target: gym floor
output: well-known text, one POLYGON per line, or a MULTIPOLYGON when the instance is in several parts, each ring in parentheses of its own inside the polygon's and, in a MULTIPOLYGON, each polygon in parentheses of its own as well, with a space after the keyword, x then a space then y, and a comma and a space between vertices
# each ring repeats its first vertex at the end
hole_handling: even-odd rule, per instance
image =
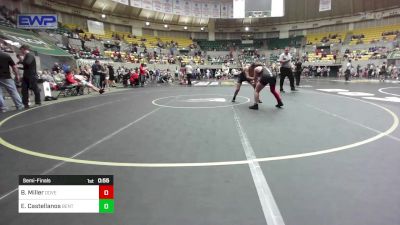
POLYGON ((347 82, 324 80, 305 80, 297 92, 282 93, 284 106, 281 110, 274 107, 276 103, 268 88, 262 91, 260 110, 254 111, 247 109, 252 103, 252 87, 243 85, 235 104, 230 102, 235 86, 177 87, 132 89, 125 91, 51 104, 20 112, 9 112, 1 115, 0 178, 0 198, 1 224, 14 225, 30 224, 35 225, 59 224, 192 225, 372 225, 400 225, 400 130, 399 126, 400 104, 400 85, 395 83, 347 82), (115 213, 102 215, 96 214, 18 214, 18 177, 22 174, 90 174, 114 175, 115 201, 115 213))

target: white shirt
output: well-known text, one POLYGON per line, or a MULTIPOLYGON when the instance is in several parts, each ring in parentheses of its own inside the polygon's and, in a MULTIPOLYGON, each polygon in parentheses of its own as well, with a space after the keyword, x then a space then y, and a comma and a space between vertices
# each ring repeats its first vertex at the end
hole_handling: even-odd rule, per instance
POLYGON ((193 70, 193 67, 189 64, 188 64, 185 66, 186 74, 192 74, 193 70))
POLYGON ((281 67, 288 68, 292 68, 292 62, 291 64, 292 57, 290 53, 287 54, 287 55, 284 53, 282 53, 279 58, 279 62, 283 61, 287 61, 283 63, 282 62, 281 67))
POLYGON ((347 66, 348 71, 349 70, 352 68, 352 64, 349 62, 348 62, 346 68, 347 66))

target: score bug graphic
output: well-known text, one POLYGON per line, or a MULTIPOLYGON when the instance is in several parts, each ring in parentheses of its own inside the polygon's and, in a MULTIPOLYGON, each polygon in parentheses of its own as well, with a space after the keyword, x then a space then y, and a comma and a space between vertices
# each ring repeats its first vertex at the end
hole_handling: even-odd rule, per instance
POLYGON ((57 29, 58 27, 58 18, 57 14, 21 14, 17 15, 17 27, 21 29, 57 29))
POLYGON ((19 176, 19 213, 114 213, 114 196, 113 175, 25 175, 19 176))

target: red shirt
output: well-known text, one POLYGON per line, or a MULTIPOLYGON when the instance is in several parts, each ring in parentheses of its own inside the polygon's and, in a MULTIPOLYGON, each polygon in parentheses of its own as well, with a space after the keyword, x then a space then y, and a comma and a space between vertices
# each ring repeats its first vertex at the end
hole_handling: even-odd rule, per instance
POLYGON ((69 72, 71 73, 68 73, 64 76, 66 76, 66 82, 69 84, 75 84, 79 83, 74 79, 74 77, 73 73, 69 72))
POLYGON ((140 68, 140 75, 146 75, 147 73, 147 71, 145 67, 141 66, 140 66, 139 70, 140 68))
POLYGON ((139 78, 139 74, 137 73, 133 73, 130 77, 130 81, 133 82, 139 78))
POLYGON ((96 49, 92 51, 92 54, 98 56, 100 55, 100 51, 97 49, 96 49))

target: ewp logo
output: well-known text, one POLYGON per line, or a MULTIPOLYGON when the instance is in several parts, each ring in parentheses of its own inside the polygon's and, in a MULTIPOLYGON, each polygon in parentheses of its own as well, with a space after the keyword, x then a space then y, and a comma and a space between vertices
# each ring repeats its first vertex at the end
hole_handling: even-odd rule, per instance
POLYGON ((26 15, 21 14, 23 15, 18 15, 18 22, 17 26, 18 28, 27 29, 56 29, 58 26, 58 18, 56 14, 24 14, 26 15))

